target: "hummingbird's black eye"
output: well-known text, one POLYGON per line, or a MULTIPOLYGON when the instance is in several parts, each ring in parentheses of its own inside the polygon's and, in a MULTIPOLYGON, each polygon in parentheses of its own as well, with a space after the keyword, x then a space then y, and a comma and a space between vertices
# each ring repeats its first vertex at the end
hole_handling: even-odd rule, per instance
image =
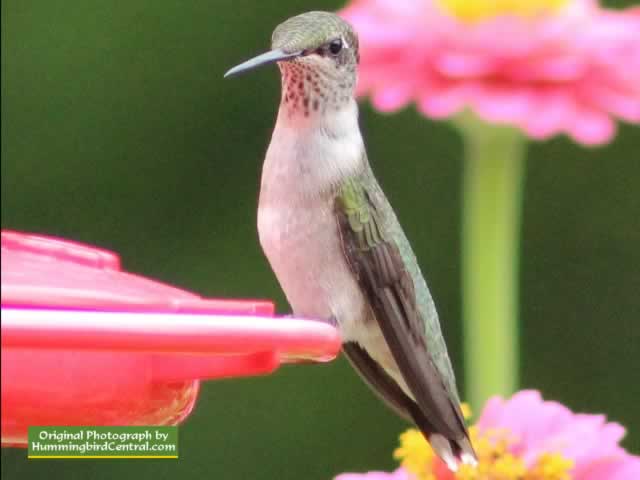
POLYGON ((342 40, 339 38, 331 41, 329 45, 329 50, 331 54, 336 55, 341 51, 343 44, 342 45, 342 40))

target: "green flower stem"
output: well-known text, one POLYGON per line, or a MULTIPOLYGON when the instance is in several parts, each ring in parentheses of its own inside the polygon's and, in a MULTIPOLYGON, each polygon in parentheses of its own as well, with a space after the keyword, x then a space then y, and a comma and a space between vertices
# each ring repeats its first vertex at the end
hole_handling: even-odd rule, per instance
POLYGON ((526 139, 513 128, 486 124, 469 115, 458 119, 456 123, 463 135, 465 155, 463 194, 462 246, 464 339, 466 398, 477 412, 489 397, 496 394, 509 395, 517 389, 519 369, 518 326, 518 308, 519 238, 526 139))

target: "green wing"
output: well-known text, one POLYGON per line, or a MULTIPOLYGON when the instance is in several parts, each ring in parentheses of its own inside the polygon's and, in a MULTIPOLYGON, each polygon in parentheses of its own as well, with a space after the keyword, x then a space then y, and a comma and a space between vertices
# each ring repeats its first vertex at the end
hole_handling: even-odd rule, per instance
MULTIPOLYGON (((394 240, 384 229, 383 214, 362 182, 354 178, 343 185, 336 199, 336 213, 344 254, 353 272, 372 307, 376 319, 404 379, 414 399, 399 399, 397 387, 393 392, 379 392, 396 410, 402 405, 427 436, 437 432, 453 442, 467 437, 466 428, 457 402, 457 398, 436 366, 429 350, 425 335, 425 322, 417 305, 414 283, 412 277, 406 268, 400 250, 394 240)), ((378 385, 369 378, 369 383, 380 389, 378 385)))

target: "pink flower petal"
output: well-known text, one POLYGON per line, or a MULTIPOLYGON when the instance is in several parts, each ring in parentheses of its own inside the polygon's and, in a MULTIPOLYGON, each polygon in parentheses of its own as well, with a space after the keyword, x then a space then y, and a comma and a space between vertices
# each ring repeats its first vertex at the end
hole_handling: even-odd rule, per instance
POLYGON ((374 471, 363 473, 344 473, 334 477, 334 480, 411 480, 411 478, 406 470, 400 468, 392 472, 374 471))
POLYGON ((568 132, 571 137, 579 143, 590 145, 596 145, 605 143, 611 139, 615 133, 615 125, 612 119, 603 112, 594 110, 578 109, 577 115, 573 118, 568 126, 568 132))
POLYGON ((529 58, 524 61, 520 60, 517 64, 512 65, 509 70, 510 78, 516 81, 566 83, 579 80, 585 76, 589 66, 585 59, 574 55, 564 54, 557 54, 547 55, 539 59, 533 58, 529 58))
POLYGON ((565 125, 570 119, 574 118, 576 107, 572 98, 564 95, 560 88, 556 87, 555 89, 537 90, 534 97, 533 102, 534 107, 531 112, 526 118, 522 118, 519 126, 530 136, 535 139, 546 139, 553 135, 561 132, 565 130, 565 125))
POLYGON ((498 425, 499 420, 501 417, 505 402, 503 398, 498 396, 494 396, 489 399, 485 405, 480 417, 476 423, 480 430, 484 430, 498 425))
POLYGON ((575 476, 576 480, 634 480, 640 478, 640 458, 625 454, 614 458, 604 459, 590 464, 584 468, 576 470, 575 476))
POLYGON ((448 117, 457 113, 464 108, 467 98, 473 89, 473 85, 463 85, 459 86, 450 86, 449 88, 435 87, 432 91, 426 92, 419 99, 418 110, 427 116, 438 119, 448 117))
POLYGON ((433 63, 435 70, 440 74, 454 78, 460 78, 481 77, 489 74, 495 69, 495 63, 489 58, 485 58, 480 55, 456 52, 444 52, 441 54, 436 54, 433 63))
POLYGON ((495 85, 490 85, 484 84, 483 87, 476 90, 474 97, 470 98, 471 105, 479 116, 486 121, 493 123, 513 123, 518 124, 521 119, 529 116, 533 107, 534 91, 525 87, 514 88, 503 84, 495 85))
POLYGON ((391 112, 404 107, 410 102, 413 91, 410 85, 405 83, 405 84, 384 87, 378 90, 373 94, 372 103, 374 107, 383 112, 391 112))
POLYGON ((640 123, 640 83, 637 87, 636 91, 627 92, 623 90, 616 90, 613 86, 597 83, 593 83, 582 86, 581 93, 595 108, 612 113, 629 122, 640 123))

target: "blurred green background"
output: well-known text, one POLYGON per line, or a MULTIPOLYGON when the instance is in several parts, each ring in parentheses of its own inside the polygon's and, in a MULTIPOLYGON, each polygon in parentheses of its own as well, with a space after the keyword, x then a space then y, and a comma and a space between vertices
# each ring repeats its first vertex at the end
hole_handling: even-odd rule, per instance
MULTIPOLYGON (((283 314, 288 312, 286 301, 260 249, 256 231, 256 208, 261 162, 268 143, 278 104, 279 77, 274 66, 234 80, 221 79, 226 69, 267 48, 273 27, 285 18, 310 9, 338 9, 340 2, 218 0, 214 1, 13 1, 2 1, 2 228, 53 234, 119 251, 127 269, 210 296, 272 298, 283 314)), ((527 168, 522 257, 522 383, 579 411, 604 412, 630 429, 624 446, 640 451, 640 195, 639 128, 624 125, 613 143, 600 149, 582 149, 563 137, 531 146, 527 168)), ((2 478, 48 478, 326 479, 339 472, 394 468, 391 454, 405 425, 385 408, 361 382, 343 358, 329 364, 286 367, 269 377, 206 383, 194 413, 180 429, 181 455, 179 461, 26 461, 26 450, 2 450, 2 478)), ((461 144, 449 125, 428 121, 411 109, 387 117, 376 113, 364 102, 361 116, 371 161, 411 239, 436 300, 455 366, 461 367, 459 235, 461 144)))

